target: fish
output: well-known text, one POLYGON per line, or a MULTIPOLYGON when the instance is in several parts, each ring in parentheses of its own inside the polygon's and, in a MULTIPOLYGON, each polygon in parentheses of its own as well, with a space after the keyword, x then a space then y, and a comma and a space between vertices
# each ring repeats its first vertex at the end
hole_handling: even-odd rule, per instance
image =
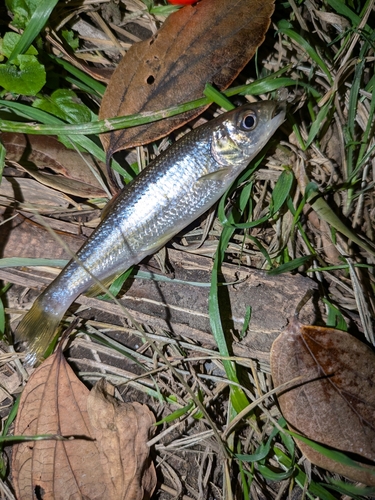
POLYGON ((98 281, 107 284, 122 272, 159 250, 172 238, 213 206, 265 145, 285 119, 285 106, 284 102, 262 101, 258 103, 249 103, 224 113, 186 134, 153 160, 148 166, 111 201, 109 207, 97 228, 51 284, 38 296, 31 308, 20 321, 15 333, 15 341, 26 343, 25 365, 33 366, 40 360, 50 344, 65 313, 78 296, 95 288, 98 281))

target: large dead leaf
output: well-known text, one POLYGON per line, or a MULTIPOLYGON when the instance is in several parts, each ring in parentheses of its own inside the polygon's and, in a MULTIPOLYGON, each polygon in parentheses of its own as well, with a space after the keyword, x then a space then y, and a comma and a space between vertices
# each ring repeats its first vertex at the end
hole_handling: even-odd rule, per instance
MULTIPOLYGON (((170 15, 159 31, 151 39, 134 44, 118 65, 104 95, 99 115, 101 119, 149 111, 156 111, 201 97, 206 83, 211 83, 222 89, 228 87, 251 58, 264 39, 274 8, 274 0, 203 0, 195 5, 185 7, 170 15)), ((102 135, 101 139, 108 155, 125 148, 148 143, 167 134, 201 113, 206 107, 201 108, 149 125, 139 126, 102 135)))
POLYGON ((87 398, 89 391, 78 379, 65 360, 59 349, 55 354, 49 357, 31 376, 22 394, 14 431, 16 435, 56 434, 68 436, 75 435, 77 439, 66 441, 57 441, 53 440, 28 442, 19 444, 13 448, 13 458, 12 469, 16 493, 19 500, 29 500, 34 498, 55 499, 85 498, 102 500, 109 497, 98 457, 98 449, 91 437, 91 431, 87 411, 87 398))
MULTIPOLYGON (((21 134, 17 133, 2 133, 1 138, 7 150, 7 159, 20 163, 30 175, 43 184, 54 188, 65 193, 87 198, 105 196, 107 195, 87 164, 93 165, 94 160, 90 155, 82 153, 82 156, 73 150, 69 150, 54 137, 21 134), (51 170, 57 175, 50 175, 51 170)), ((105 165, 95 159, 95 164, 104 175, 106 171, 105 165)))
POLYGON ((49 440, 25 442, 14 446, 12 468, 15 488, 18 500, 37 498, 48 500, 83 498, 94 500, 148 500, 156 485, 156 474, 147 445, 155 420, 153 415, 146 406, 137 403, 127 404, 118 401, 106 392, 106 388, 111 386, 104 381, 97 384, 91 394, 71 370, 59 348, 56 353, 48 358, 31 376, 23 392, 15 425, 14 434, 31 436, 43 434, 74 436, 72 440, 49 440))
MULTIPOLYGON (((55 259, 69 259, 72 257, 65 249, 50 233, 46 228, 38 222, 19 213, 15 217, 11 218, 9 214, 1 214, 0 210, 0 256, 5 257, 48 258, 55 259)), ((52 227, 68 246, 73 251, 77 251, 83 244, 87 238, 81 234, 68 232, 71 226, 75 230, 77 227, 64 221, 58 224, 53 218, 45 221, 52 227)), ((30 184, 30 178, 26 181, 30 184)))
POLYGON ((368 485, 375 485, 375 467, 370 465, 375 459, 375 355, 371 349, 348 333, 328 328, 302 325, 297 320, 293 320, 288 327, 274 342, 271 353, 271 368, 274 385, 278 386, 297 377, 302 377, 302 383, 278 396, 281 410, 290 427, 300 434, 320 443, 349 454, 370 470, 361 470, 343 465, 320 454, 304 443, 297 441, 298 445, 310 461, 326 469, 331 470, 368 485))
POLYGON ((100 453, 100 461, 103 469, 111 480, 112 489, 111 493, 114 500, 141 500, 150 498, 156 484, 156 474, 154 465, 150 458, 150 452, 147 443, 151 436, 155 419, 151 411, 144 405, 137 403, 123 403, 108 394, 112 387, 103 379, 95 385, 88 398, 88 408, 90 420, 100 453))

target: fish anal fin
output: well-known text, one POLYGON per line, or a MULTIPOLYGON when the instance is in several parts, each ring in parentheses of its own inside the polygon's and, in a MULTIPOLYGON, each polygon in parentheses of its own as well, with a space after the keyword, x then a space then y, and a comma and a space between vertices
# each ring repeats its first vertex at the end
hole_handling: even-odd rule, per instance
POLYGON ((117 277, 121 275, 123 271, 120 271, 102 280, 100 280, 101 285, 98 284, 100 283, 94 283, 84 294, 89 297, 94 297, 98 295, 103 294, 105 293, 102 287, 109 288, 110 286, 117 277))

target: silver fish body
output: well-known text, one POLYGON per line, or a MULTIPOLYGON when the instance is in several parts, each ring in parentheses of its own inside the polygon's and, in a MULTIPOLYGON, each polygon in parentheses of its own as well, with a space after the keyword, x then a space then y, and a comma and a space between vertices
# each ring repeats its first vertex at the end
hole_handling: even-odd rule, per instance
POLYGON ((37 299, 32 307, 19 324, 16 334, 17 341, 27 341, 26 363, 32 365, 42 356, 52 339, 58 325, 69 306, 77 297, 95 284, 96 280, 107 281, 159 249, 175 235, 201 215, 219 199, 239 174, 267 142, 285 118, 284 106, 272 101, 265 101, 260 103, 246 105, 224 114, 187 134, 159 156, 130 183, 111 204, 110 210, 88 240, 57 277, 37 299))

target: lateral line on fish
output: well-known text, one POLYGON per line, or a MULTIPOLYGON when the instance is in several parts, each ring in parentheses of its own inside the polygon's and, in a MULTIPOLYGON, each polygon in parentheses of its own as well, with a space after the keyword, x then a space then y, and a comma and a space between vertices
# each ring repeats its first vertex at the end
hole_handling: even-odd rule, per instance
POLYGON ((35 216, 44 227, 55 240, 58 244, 59 243, 74 261, 85 270, 105 294, 107 294, 123 311, 126 318, 131 322, 134 327, 142 333, 144 333, 142 326, 138 323, 126 309, 110 291, 107 287, 103 285, 99 279, 94 276, 78 258, 75 252, 72 251, 69 247, 63 240, 43 219, 39 214, 36 208, 32 205, 28 203, 28 208, 33 212, 35 216))

